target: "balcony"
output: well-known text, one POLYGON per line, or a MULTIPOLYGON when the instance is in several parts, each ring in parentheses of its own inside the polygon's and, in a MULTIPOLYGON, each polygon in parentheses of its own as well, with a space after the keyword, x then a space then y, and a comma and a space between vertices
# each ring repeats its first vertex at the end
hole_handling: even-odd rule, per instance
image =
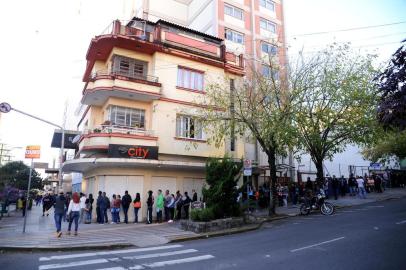
POLYGON ((100 106, 104 104, 109 97, 117 97, 119 98, 136 100, 147 101, 155 100, 160 98, 161 90, 161 85, 158 81, 158 77, 150 75, 145 75, 128 72, 117 72, 103 70, 92 73, 89 80, 86 84, 83 90, 83 95, 82 102, 83 104, 100 106))
POLYGON ((154 136, 154 131, 140 128, 135 128, 116 125, 98 125, 91 129, 86 129, 83 133, 79 145, 79 151, 82 153, 86 152, 103 151, 107 151, 109 143, 110 144, 137 145, 153 146, 157 146, 157 142, 158 138, 154 136))

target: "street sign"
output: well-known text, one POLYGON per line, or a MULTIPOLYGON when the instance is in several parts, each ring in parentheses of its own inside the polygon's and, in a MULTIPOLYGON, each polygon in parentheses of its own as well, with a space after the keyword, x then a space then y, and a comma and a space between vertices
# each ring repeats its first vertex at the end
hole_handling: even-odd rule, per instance
POLYGON ((243 173, 245 177, 246 176, 251 176, 252 174, 252 169, 244 169, 243 173))
POLYGON ((41 146, 37 145, 26 146, 25 158, 30 159, 39 159, 40 157, 40 147, 41 146))
POLYGON ((11 105, 5 102, 1 103, 0 104, 0 112, 4 113, 8 113, 11 109, 11 105))

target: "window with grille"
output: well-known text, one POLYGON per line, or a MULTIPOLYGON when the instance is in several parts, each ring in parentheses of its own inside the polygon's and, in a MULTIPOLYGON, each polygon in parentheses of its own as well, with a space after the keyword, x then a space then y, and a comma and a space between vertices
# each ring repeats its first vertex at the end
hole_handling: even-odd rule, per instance
POLYGON ((192 116, 179 115, 177 116, 176 127, 176 136, 181 138, 198 139, 203 139, 203 131, 202 124, 200 120, 192 117, 192 116))
POLYGON ((178 67, 177 84, 177 86, 184 88, 201 91, 203 91, 203 83, 204 73, 202 72, 197 71, 189 69, 182 67, 178 67))
POLYGON ((131 78, 140 79, 146 79, 147 71, 147 63, 139 60, 126 57, 122 56, 115 55, 113 58, 113 73, 116 74, 129 77, 131 78))
POLYGON ((261 18, 260 21, 260 28, 273 33, 276 33, 276 24, 268 20, 264 19, 261 18))
POLYGON ((111 123, 112 125, 123 126, 121 127, 141 128, 145 128, 145 110, 140 109, 136 109, 118 106, 109 106, 108 112, 109 114, 109 119, 108 119, 111 123))

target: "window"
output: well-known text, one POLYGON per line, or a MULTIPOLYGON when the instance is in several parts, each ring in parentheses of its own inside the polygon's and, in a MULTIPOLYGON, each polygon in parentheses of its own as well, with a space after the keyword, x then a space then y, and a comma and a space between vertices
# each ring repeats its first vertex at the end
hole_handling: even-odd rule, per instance
POLYGON ((178 69, 177 86, 190 89, 201 91, 203 91, 203 79, 204 73, 202 72, 196 71, 189 69, 181 67, 178 67, 178 69))
POLYGON ((260 0, 260 6, 261 6, 265 8, 269 9, 269 10, 274 12, 275 10, 275 3, 273 1, 269 0, 260 0))
POLYGON ((197 119, 190 116, 187 116, 181 115, 177 117, 176 128, 176 136, 181 138, 198 139, 203 139, 203 130, 202 126, 201 121, 197 119))
POLYGON ((234 17, 238 19, 243 20, 243 10, 240 9, 229 5, 225 4, 224 10, 227 15, 234 17))
POLYGON ((228 29, 226 29, 225 32, 225 38, 228 40, 235 42, 235 43, 244 44, 244 35, 238 32, 228 29))
POLYGON ((147 63, 145 62, 130 58, 129 58, 122 56, 115 55, 113 59, 113 73, 124 76, 141 79, 145 79, 147 74, 147 63))
POLYGON ((114 106, 110 106, 109 109, 109 119, 108 119, 111 123, 113 125, 135 128, 145 128, 145 110, 128 108, 126 107, 114 106))
POLYGON ((279 72, 275 70, 272 71, 270 67, 271 66, 263 65, 262 66, 262 75, 265 77, 270 79, 271 77, 271 75, 274 80, 279 80, 279 72))
POLYGON ((262 43, 261 44, 261 48, 262 52, 272 55, 276 55, 277 53, 277 47, 274 45, 264 42, 262 43))
POLYGON ((260 21, 260 28, 265 29, 263 30, 269 31, 273 33, 276 33, 276 24, 272 22, 261 18, 260 21))

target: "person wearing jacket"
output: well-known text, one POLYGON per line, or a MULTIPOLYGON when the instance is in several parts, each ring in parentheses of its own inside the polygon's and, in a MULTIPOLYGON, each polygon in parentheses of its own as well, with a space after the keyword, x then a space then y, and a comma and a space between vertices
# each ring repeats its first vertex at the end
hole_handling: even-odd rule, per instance
POLYGON ((174 218, 175 201, 174 193, 173 195, 172 193, 169 197, 169 201, 167 205, 169 213, 169 218, 168 223, 172 223, 174 218))
POLYGON ((185 215, 185 219, 189 219, 189 208, 190 204, 192 201, 190 197, 188 196, 188 192, 184 192, 183 207, 183 208, 185 215))
POLYGON ((96 205, 97 222, 100 224, 104 224, 104 213, 107 208, 106 201, 102 194, 102 191, 99 191, 97 200, 96 205))
POLYGON ((65 203, 66 199, 63 193, 63 191, 60 191, 59 196, 56 197, 54 205, 54 217, 56 229, 56 235, 58 238, 62 236, 61 225, 65 212, 65 203))
POLYGON ((124 221, 127 225, 128 221, 128 210, 130 205, 132 201, 132 199, 130 195, 129 195, 127 190, 126 189, 125 194, 122 198, 122 204, 124 215, 124 221))
POLYGON ((111 224, 115 224, 119 223, 119 217, 118 219, 120 208, 120 201, 116 196, 114 193, 112 197, 111 210, 112 220, 111 224))
POLYGON ((141 207, 140 193, 136 193, 136 196, 133 202, 134 210, 134 223, 138 223, 138 214, 139 210, 141 207))
POLYGON ((160 188, 158 191, 157 201, 156 204, 157 218, 157 222, 160 223, 162 222, 162 214, 164 206, 164 197, 160 188))
POLYGON ((75 222, 75 230, 74 235, 76 236, 78 233, 78 222, 80 214, 80 198, 78 193, 76 191, 72 196, 72 200, 70 201, 68 209, 67 214, 69 217, 69 222, 67 235, 70 235, 72 223, 75 222))
POLYGON ((149 190, 151 191, 148 191, 147 206, 147 224, 152 224, 152 216, 153 206, 154 202, 153 191, 149 190))
POLYGON ((109 199, 106 194, 106 192, 103 192, 103 196, 105 203, 105 207, 102 213, 104 219, 104 223, 108 224, 108 219, 107 210, 110 209, 111 204, 109 199))
POLYGON ((165 221, 169 221, 171 219, 170 212, 168 206, 171 200, 171 196, 168 189, 167 191, 166 189, 164 199, 164 207, 165 221))
POLYGON ((91 194, 88 195, 90 196, 86 199, 85 204, 85 209, 86 213, 85 224, 90 224, 92 219, 93 201, 94 203, 93 195, 91 194))
POLYGON ((181 196, 179 189, 176 193, 175 202, 176 212, 175 216, 177 217, 175 218, 174 216, 174 219, 180 220, 181 219, 181 215, 182 203, 183 202, 182 199, 182 194, 181 196))

